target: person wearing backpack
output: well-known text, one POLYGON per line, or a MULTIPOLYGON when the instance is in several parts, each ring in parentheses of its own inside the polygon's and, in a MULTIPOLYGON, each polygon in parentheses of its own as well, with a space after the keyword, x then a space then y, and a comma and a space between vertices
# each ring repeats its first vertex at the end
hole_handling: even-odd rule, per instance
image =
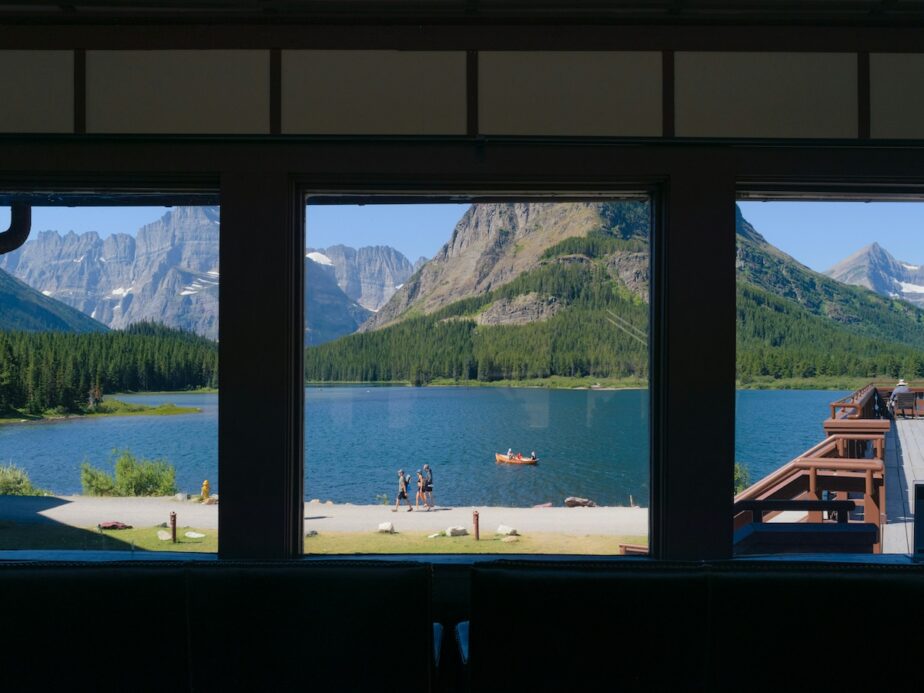
POLYGON ((434 507, 432 494, 433 478, 432 470, 429 464, 423 464, 424 480, 424 500, 428 510, 434 507))
POLYGON ((403 469, 397 471, 398 477, 398 490, 395 507, 391 512, 397 512, 399 508, 401 500, 405 500, 408 506, 408 512, 413 511, 407 492, 407 489, 411 479, 409 475, 406 476, 403 469))

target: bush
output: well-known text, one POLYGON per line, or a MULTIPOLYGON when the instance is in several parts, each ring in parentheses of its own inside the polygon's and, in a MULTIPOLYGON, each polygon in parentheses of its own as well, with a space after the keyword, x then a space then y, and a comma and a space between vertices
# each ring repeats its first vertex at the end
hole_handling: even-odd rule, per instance
POLYGON ((137 460, 130 451, 115 451, 114 476, 110 476, 104 470, 94 467, 86 460, 81 467, 81 481, 84 494, 94 496, 164 496, 176 494, 175 467, 163 460, 137 460))
POLYGON ((750 478, 750 473, 748 467, 744 464, 736 461, 734 468, 734 482, 735 494, 740 493, 751 485, 750 478))
POLYGON ((19 496, 35 496, 50 495, 48 491, 34 487, 31 482, 26 471, 11 463, 7 465, 0 465, 0 495, 19 496))

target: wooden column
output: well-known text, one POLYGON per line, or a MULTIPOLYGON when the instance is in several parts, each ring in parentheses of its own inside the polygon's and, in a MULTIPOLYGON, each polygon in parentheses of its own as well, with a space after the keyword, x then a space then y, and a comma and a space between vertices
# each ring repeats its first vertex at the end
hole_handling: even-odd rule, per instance
POLYGON ((255 169, 222 173, 221 181, 220 310, 219 477, 221 501, 219 507, 219 554, 227 558, 284 558, 301 554, 303 511, 303 369, 302 365, 304 218, 303 210, 286 173, 255 169))

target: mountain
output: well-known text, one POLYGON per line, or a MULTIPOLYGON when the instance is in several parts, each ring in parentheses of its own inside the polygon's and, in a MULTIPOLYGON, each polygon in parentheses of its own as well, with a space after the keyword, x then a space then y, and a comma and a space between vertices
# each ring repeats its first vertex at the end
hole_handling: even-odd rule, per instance
MULTIPOLYGON (((641 239, 647 248, 648 205, 612 203, 491 203, 472 205, 457 224, 450 239, 431 260, 420 268, 376 315, 361 327, 362 331, 374 330, 394 322, 411 310, 415 313, 428 314, 461 299, 486 293, 511 281, 523 273, 540 265, 547 250, 568 238, 583 237, 597 233, 613 239, 641 239)), ((610 260, 611 269, 617 274, 624 258, 617 252, 610 260)), ((647 296, 647 278, 635 287, 639 294, 647 296)))
POLYGON ((0 270, 0 331, 26 331, 33 332, 48 331, 86 333, 107 331, 106 326, 88 317, 79 311, 46 296, 6 273, 0 270))
POLYGON ((824 274, 843 283, 865 287, 883 296, 901 299, 924 308, 924 267, 897 260, 876 242, 856 252, 827 270, 824 274))
POLYGON ((113 328, 122 328, 136 322, 151 321, 187 330, 214 339, 218 336, 219 242, 219 207, 175 207, 157 221, 140 228, 136 236, 120 233, 102 239, 94 232, 83 233, 46 231, 37 234, 21 248, 0 258, 0 267, 43 293, 71 306, 113 328))
POLYGON ((336 274, 332 265, 323 261, 324 257, 315 251, 306 254, 305 263, 305 345, 317 345, 353 333, 372 313, 351 299, 338 286, 336 274))
POLYGON ((333 268, 338 286, 349 298, 370 311, 378 311, 415 271, 408 259, 398 251, 388 246, 372 246, 356 249, 342 245, 336 245, 323 249, 308 249, 308 257, 320 264, 327 265, 333 268))
MULTIPOLYGON (((306 351, 306 376, 313 380, 408 380, 420 384, 435 378, 492 380, 542 378, 552 375, 647 378, 649 208, 646 203, 629 201, 609 203, 475 204, 461 219, 448 243, 400 289, 384 307, 361 327, 362 332, 306 351)), ((924 375, 924 312, 908 303, 843 284, 807 268, 766 241, 736 210, 738 376, 807 377, 815 375, 924 375)))
POLYGON ((810 269, 767 242, 743 217, 739 208, 736 212, 737 238, 737 273, 739 281, 795 303, 812 315, 823 318, 847 332, 888 342, 894 342, 924 350, 924 311, 903 301, 880 295, 866 288, 845 284, 810 269))

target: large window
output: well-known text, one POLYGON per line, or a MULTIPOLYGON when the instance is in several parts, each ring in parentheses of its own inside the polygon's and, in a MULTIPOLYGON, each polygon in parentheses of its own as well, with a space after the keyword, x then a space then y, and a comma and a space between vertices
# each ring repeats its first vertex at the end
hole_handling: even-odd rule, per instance
MULTIPOLYGON (((216 551, 218 524, 217 382, 218 370, 219 208, 207 206, 149 207, 36 207, 32 211, 32 233, 24 246, 0 258, 0 549, 46 549, 216 551)), ((0 227, 7 228, 10 213, 0 209, 0 227)))
POLYGON ((590 199, 571 203, 523 199, 467 203, 387 204, 309 204, 306 211, 305 298, 306 553, 531 553, 612 554, 647 551, 649 488, 649 273, 651 210, 647 199, 590 199))
POLYGON ((920 392, 924 392, 924 247, 913 230, 924 226, 924 206, 919 203, 742 202, 737 209, 738 342, 736 416, 736 552, 741 554, 807 552, 910 553, 913 484, 919 461, 919 432, 913 421, 921 412, 920 392))

